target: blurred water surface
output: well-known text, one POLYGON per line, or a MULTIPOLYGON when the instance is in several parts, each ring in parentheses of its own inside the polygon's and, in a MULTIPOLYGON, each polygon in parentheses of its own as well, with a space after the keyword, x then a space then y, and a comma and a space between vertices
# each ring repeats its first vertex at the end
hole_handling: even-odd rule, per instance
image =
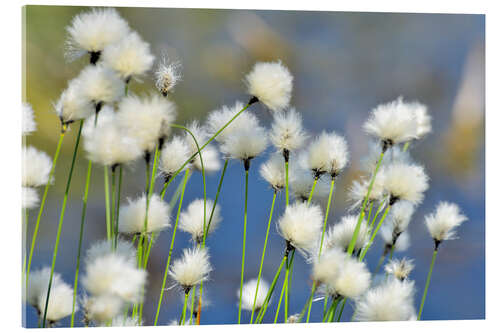
MULTIPOLYGON (((323 130, 336 131, 346 136, 352 153, 349 169, 338 181, 329 223, 336 223, 347 210, 346 190, 353 179, 359 175, 359 161, 368 148, 368 138, 360 129, 371 108, 400 96, 427 104, 433 119, 433 133, 412 147, 412 155, 427 168, 431 185, 410 226, 411 246, 408 251, 396 255, 414 258, 417 269, 411 274, 417 285, 416 304, 420 299, 432 251, 432 241, 424 229, 423 218, 441 200, 453 201, 460 205, 469 220, 459 230, 459 239, 444 243, 439 252, 423 316, 427 320, 480 319, 485 317, 484 233, 485 229, 484 116, 484 15, 472 15, 220 10, 199 9, 120 8, 120 13, 151 45, 156 56, 164 51, 183 64, 183 79, 171 97, 178 105, 180 124, 195 119, 204 120, 208 112, 222 105, 247 100, 242 79, 256 61, 280 59, 288 66, 295 78, 292 103, 303 115, 306 128, 312 135, 323 130)), ((25 11, 25 99, 35 108, 38 131, 25 141, 53 155, 58 137, 59 125, 51 103, 57 99, 69 79, 77 75, 86 63, 86 58, 69 64, 64 59, 65 26, 86 7, 26 6, 25 11)), ((244 173, 241 163, 230 162, 220 199, 223 218, 220 228, 207 241, 215 271, 204 288, 212 304, 203 311, 203 324, 235 323, 237 319, 237 290, 239 286, 243 205, 244 173)), ((272 195, 271 191, 258 174, 258 167, 265 157, 259 157, 252 163, 249 196, 249 214, 245 278, 256 278, 272 195)), ((41 225, 33 269, 50 264, 63 192, 75 138, 74 128, 65 141, 56 172, 55 186, 51 188, 41 225)), ((87 163, 82 151, 77 161, 56 269, 69 284, 73 283, 83 188, 87 163)), ((84 237, 84 250, 95 240, 105 237, 105 216, 102 167, 94 167, 84 237)), ((152 252, 144 317, 147 325, 152 323, 171 234, 168 230, 161 234, 152 252)), ((289 314, 300 312, 309 292, 309 266, 297 255, 293 272, 289 314)), ((144 165, 140 162, 126 168, 122 198, 138 196, 144 186, 144 165)), ((272 278, 282 255, 283 242, 273 226, 263 274, 268 281, 272 278)), ((165 324, 180 315, 182 300, 176 289, 168 290, 159 322, 165 324)), ((184 203, 203 196, 201 176, 196 173, 189 183, 184 203)), ((140 82, 132 82, 131 91, 148 92, 154 85, 150 76, 140 82)), ((176 240, 174 259, 189 244, 189 236, 181 232, 176 240)), ((370 268, 374 268, 382 249, 377 242, 367 256, 370 268)), ((208 175, 208 197, 215 197, 219 173, 208 175)), ((272 117, 259 105, 251 107, 268 128, 272 117)), ((36 312, 31 308, 27 308, 27 327, 37 327, 36 312)), ((279 196, 275 210, 275 218, 284 210, 284 197, 279 196)), ((319 321, 322 303, 313 306, 312 321, 319 321)), ((36 215, 34 210, 30 215, 28 234, 30 240, 36 215)), ((349 320, 354 306, 348 302, 343 318, 349 320)), ((69 326, 68 317, 60 325, 69 326)), ((250 318, 245 312, 242 322, 250 318)), ((265 320, 273 321, 270 314, 265 320)))

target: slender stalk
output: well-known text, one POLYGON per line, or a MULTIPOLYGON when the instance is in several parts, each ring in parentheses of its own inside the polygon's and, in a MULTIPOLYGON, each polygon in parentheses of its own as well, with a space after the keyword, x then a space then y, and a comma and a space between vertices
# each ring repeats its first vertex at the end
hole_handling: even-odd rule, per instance
POLYGON ((368 216, 367 221, 370 221, 371 220, 373 205, 374 207, 374 203, 372 200, 370 203, 369 212, 368 216))
POLYGON ((71 163, 64 196, 58 225, 55 244, 54 245, 52 262, 51 266, 51 270, 44 309, 43 316, 42 327, 45 327, 47 310, 49 302, 52 283, 55 266, 58 250, 66 207, 72 178, 81 136, 82 129, 84 121, 85 120, 81 120, 76 140, 71 163))
POLYGON ((30 251, 28 258, 28 261, 26 269, 26 293, 28 289, 29 276, 31 265, 38 233, 41 218, 45 205, 46 199, 48 194, 48 190, 52 182, 54 176, 55 168, 60 152, 63 140, 66 132, 64 128, 60 135, 52 162, 52 166, 49 175, 47 183, 45 187, 40 206, 32 237, 30 251))
POLYGON ((330 209, 334 187, 335 182, 335 178, 333 176, 331 180, 329 196, 325 213, 325 214, 322 233, 321 238, 319 252, 318 257, 319 259, 321 255, 325 232, 330 209))
POLYGON ((395 244, 394 243, 391 247, 391 248, 389 256, 389 260, 392 260, 395 248, 395 244))
POLYGON ((327 322, 332 322, 334 318, 334 316, 336 312, 337 307, 340 300, 339 298, 333 301, 331 308, 332 308, 329 314, 327 322))
POLYGON ((110 225, 111 229, 111 236, 112 242, 114 242, 115 236, 115 219, 116 199, 116 172, 115 168, 111 167, 111 221, 110 225))
POLYGON ((262 273, 263 263, 264 261, 267 244, 273 214, 276 196, 277 196, 277 191, 274 191, 273 196, 268 222, 265 239, 263 248, 261 258, 259 269, 255 294, 252 309, 250 323, 251 324, 253 323, 253 319, 255 310, 255 306, 262 273))
POLYGON ((107 240, 109 241, 111 238, 111 222, 110 209, 109 188, 109 180, 108 167, 104 165, 104 177, 105 197, 106 217, 106 230, 107 240))
POLYGON ((71 323, 71 327, 74 327, 75 309, 76 299, 77 294, 78 280, 80 264, 81 252, 83 238, 83 234, 86 214, 86 210, 88 198, 89 188, 91 176, 92 165, 92 161, 90 159, 88 162, 86 181, 85 184, 84 194, 82 202, 82 209, 80 225, 79 240, 78 245, 75 274, 73 290, 73 299, 72 308, 71 323))
POLYGON ((438 250, 439 249, 435 248, 432 258, 429 270, 427 277, 426 282, 419 309, 418 317, 417 320, 420 320, 421 318, 428 290, 430 283, 431 278, 438 250))
POLYGON ((348 255, 352 255, 354 248, 359 232, 363 218, 364 213, 369 196, 373 187, 374 182, 384 156, 385 151, 383 149, 380 155, 373 174, 368 188, 367 193, 363 202, 361 211, 359 215, 357 223, 347 251, 348 255))
POLYGON ((362 261, 366 255, 366 254, 370 248, 373 243, 374 239, 378 232, 388 213, 391 207, 391 205, 388 205, 384 212, 384 213, 380 220, 370 239, 370 240, 367 245, 363 250, 362 253, 359 258, 359 261, 362 261))
POLYGON ((410 141, 408 141, 404 144, 403 148, 403 152, 406 152, 408 149, 410 145, 410 141))
MULTIPOLYGON (((373 228, 375 221, 376 221, 379 214, 383 209, 383 205, 381 202, 378 207, 376 212, 373 218, 370 223, 369 228, 370 231, 374 229, 373 228)), ((368 219, 367 221, 369 221, 368 219)))
POLYGON ((185 295, 183 308, 182 313, 181 321, 181 325, 184 325, 185 323, 186 312, 187 304, 188 300, 189 292, 186 292, 185 295))
POLYGON ((311 290, 311 292, 301 313, 299 317, 299 322, 301 321, 304 315, 306 310, 307 310, 307 317, 306 322, 309 322, 310 314, 311 310, 311 306, 314 294, 315 290, 316 292, 317 285, 315 281, 314 280, 311 290))
POLYGON ((211 224, 214 213, 218 200, 221 190, 222 185, 224 178, 228 165, 229 160, 227 159, 226 158, 223 168, 219 182, 216 194, 214 201, 209 218, 207 229, 207 231, 204 235, 203 239, 202 248, 204 248, 206 239, 206 235, 208 234, 211 224))
MULTIPOLYGON (((288 282, 289 267, 286 264, 286 270, 282 288, 278 304, 277 305, 276 313, 275 314, 274 323, 277 323, 278 316, 280 311, 281 301, 282 303, 283 296, 285 293, 286 286, 288 282)), ((286 320, 286 314, 285 316, 285 322, 286 320)))
POLYGON ((339 322, 340 322, 340 320, 342 316, 345 305, 347 299, 345 297, 342 302, 342 305, 338 316, 336 321, 339 322))
POLYGON ((165 268, 164 273, 158 304, 154 322, 154 326, 156 326, 158 321, 161 306, 167 278, 168 272, 175 240, 181 209, 186 186, 187 180, 189 176, 189 169, 186 169, 184 177, 182 190, 178 206, 177 214, 176 219, 174 226, 169 252, 165 268))
POLYGON ((307 202, 309 204, 311 202, 315 189, 317 183, 319 178, 317 177, 315 177, 311 189, 307 202))
POLYGON ((292 254, 287 267, 286 279, 287 281, 285 288, 285 295, 284 316, 284 321, 286 324, 286 322, 288 318, 289 295, 289 290, 291 285, 291 281, 293 269, 295 250, 292 250, 292 254))
POLYGON ((289 204, 289 163, 286 159, 285 161, 285 181, 286 199, 286 206, 290 205, 289 204))
POLYGON ((379 271, 382 266, 383 263, 385 259, 386 255, 385 251, 384 251, 380 258, 374 271, 374 275, 376 275, 379 271))
POLYGON ((241 269, 240 285, 239 296, 238 319, 238 325, 241 321, 241 313, 242 307, 241 307, 243 287, 244 274, 245 256, 246 238, 247 218, 247 214, 248 192, 248 186, 249 168, 249 164, 247 168, 245 162, 245 194, 244 213, 243 236, 242 250, 241 269))
POLYGON ((119 223, 119 216, 121 197, 121 190, 123 174, 123 170, 122 165, 119 165, 119 174, 118 178, 119 178, 118 182, 117 195, 117 199, 115 213, 115 227, 114 238, 115 236, 114 242, 115 250, 117 246, 118 237, 119 223))
POLYGON ((190 318, 189 323, 191 326, 192 322, 194 309, 194 302, 196 291, 196 287, 195 285, 191 292, 192 293, 191 297, 191 301, 190 318))
POLYGON ((283 266, 287 260, 288 256, 286 253, 285 253, 274 277, 270 287, 264 301, 262 306, 260 309, 255 322, 261 323, 266 312, 271 297, 274 291, 277 281, 282 270, 283 266))

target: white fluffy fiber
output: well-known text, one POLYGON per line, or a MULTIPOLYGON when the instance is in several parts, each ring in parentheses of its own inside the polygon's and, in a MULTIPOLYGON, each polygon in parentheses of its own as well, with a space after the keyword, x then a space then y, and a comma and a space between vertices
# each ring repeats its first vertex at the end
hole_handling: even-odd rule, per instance
MULTIPOLYGON (((379 231, 378 235, 382 238, 387 249, 390 249, 392 246, 394 234, 393 226, 388 224, 383 224, 379 231)), ((394 250, 397 252, 405 251, 409 248, 410 244, 410 239, 408 231, 401 233, 397 238, 396 242, 394 245, 394 250)))
MULTIPOLYGON (((352 203, 351 209, 361 206, 364 201, 367 194, 368 194, 368 190, 371 180, 370 178, 361 178, 363 179, 353 181, 351 186, 348 190, 348 195, 349 199, 352 203)), ((375 178, 370 192, 368 198, 367 205, 373 202, 383 200, 385 193, 385 189, 384 185, 385 179, 385 174, 384 169, 380 169, 375 178)))
POLYGON ((447 240, 456 238, 456 228, 466 221, 467 217, 460 213, 460 209, 457 204, 446 202, 440 202, 437 206, 435 212, 428 214, 425 218, 425 223, 429 233, 434 240, 439 241, 447 240))
POLYGON ((270 140, 277 149, 279 151, 287 150, 292 151, 296 150, 302 147, 305 142, 307 135, 303 129, 302 124, 302 116, 293 108, 286 112, 279 112, 274 114, 274 118, 270 134, 270 140))
POLYGON ((357 261, 357 258, 347 257, 344 262, 340 271, 336 279, 334 280, 333 285, 337 293, 338 294, 344 297, 353 299, 365 293, 369 288, 371 281, 371 275, 365 263, 357 261))
POLYGON ((63 123, 67 123, 81 119, 89 118, 95 111, 95 105, 83 92, 83 88, 81 84, 82 81, 76 78, 69 81, 68 86, 61 94, 54 107, 56 113, 63 123))
POLYGON ((184 138, 177 136, 173 136, 169 141, 165 143, 162 149, 160 157, 160 163, 159 168, 162 173, 166 176, 170 177, 188 160, 191 155, 190 153, 190 149, 184 138))
POLYGON ((170 269, 170 273, 172 277, 178 284, 184 288, 190 288, 208 279, 208 275, 212 271, 212 267, 209 261, 209 256, 206 248, 201 249, 197 247, 192 249, 187 248, 183 250, 183 255, 180 259, 175 260, 170 269))
MULTIPOLYGON (((285 187, 286 178, 285 171, 285 166, 283 157, 277 153, 273 153, 267 161, 260 166, 260 174, 271 186, 275 191, 279 191, 285 187)), ((292 173, 289 169, 289 185, 292 181, 292 173)))
POLYGON ((221 151, 227 158, 243 160, 249 160, 256 157, 266 149, 268 142, 267 133, 264 127, 256 126, 254 127, 249 127, 243 128, 237 132, 231 134, 220 147, 221 151))
POLYGON ((50 157, 44 152, 38 150, 31 146, 23 147, 22 154, 22 186, 29 187, 35 187, 44 185, 49 182, 49 177, 52 166, 52 162, 50 157))
POLYGON ((340 173, 347 164, 349 160, 349 154, 346 141, 343 137, 332 132, 333 133, 322 132, 310 145, 308 153, 308 164, 310 169, 319 174, 326 173, 335 176, 340 173))
POLYGON ((117 101, 123 97, 125 85, 116 72, 106 66, 100 65, 87 65, 80 73, 76 79, 78 83, 77 84, 83 96, 96 104, 99 103, 112 103, 117 101))
POLYGON ((415 310, 413 304, 414 291, 414 281, 400 281, 396 279, 389 279, 388 281, 367 292, 361 299, 356 302, 355 316, 355 320, 360 321, 405 321, 409 320, 414 316, 415 310))
MULTIPOLYGON (((326 241, 325 243, 327 248, 333 248, 335 247, 340 249, 346 251, 353 236, 357 223, 358 219, 358 215, 347 215, 342 218, 340 222, 334 225, 328 229, 326 236, 326 241)), ((354 248, 356 251, 366 246, 369 241, 370 237, 370 233, 369 228, 367 222, 363 219, 361 222, 359 231, 354 248)))
POLYGON ((246 75, 245 82, 249 94, 256 97, 272 111, 279 111, 285 109, 289 104, 291 98, 293 78, 289 71, 280 61, 276 62, 262 62, 256 63, 250 73, 246 75))
MULTIPOLYGON (((214 201, 207 199, 206 203, 206 211, 204 208, 204 199, 196 199, 190 203, 188 207, 180 214, 179 229, 189 233, 196 242, 200 243, 203 238, 204 230, 204 225, 207 229, 210 217, 214 201), (204 217, 205 211, 206 213, 206 220, 204 217)), ((220 207, 216 206, 215 208, 207 235, 215 231, 222 219, 220 212, 220 207)))
MULTIPOLYGON (((49 282, 51 267, 44 267, 37 270, 32 270, 29 276, 29 281, 26 296, 26 302, 34 307, 38 307, 38 300, 39 296, 47 290, 49 282)), ((54 272, 52 280, 52 284, 55 285, 61 283, 62 279, 60 275, 56 272, 54 272)), ((27 285, 24 280, 23 286, 27 285)))
POLYGON ((106 46, 119 41, 129 33, 129 28, 128 24, 119 14, 115 9, 109 8, 94 8, 89 11, 80 14, 74 17, 70 25, 66 28, 68 35, 66 43, 67 47, 67 55, 71 61, 87 52, 98 52, 103 50, 106 46))
MULTIPOLYGON (((255 309, 258 311, 263 305, 269 289, 269 284, 265 280, 261 278, 259 282, 259 287, 257 291, 257 279, 252 279, 244 283, 242 291, 241 302, 241 308, 245 310, 251 311, 254 307, 254 299, 255 301, 255 309)), ((241 292, 238 288, 237 293, 238 298, 241 292)))
POLYGON ((23 185, 22 190, 22 208, 27 209, 31 209, 37 207, 39 202, 39 197, 37 192, 36 189, 29 187, 24 187, 23 185))
MULTIPOLYGON (((196 143, 197 142, 200 148, 203 146, 208 139, 208 133, 205 127, 200 125, 196 120, 186 126, 191 132, 196 140, 196 142, 189 132, 185 132, 184 136, 185 140, 189 147, 190 151, 190 156, 198 152, 196 143)), ((205 169, 205 172, 212 172, 216 171, 220 169, 220 162, 218 152, 213 145, 209 144, 201 151, 201 155, 203 160, 203 165, 205 169)), ((196 170, 201 171, 202 169, 201 161, 199 155, 197 154, 192 161, 191 166, 196 170)))
POLYGON ((385 167, 385 178, 384 185, 387 192, 394 198, 401 200, 405 200, 413 204, 418 204, 423 200, 424 194, 428 187, 428 178, 422 166, 417 164, 410 164, 395 162, 385 167))
POLYGON ((28 135, 35 131, 36 131, 36 122, 34 116, 34 112, 32 106, 28 103, 23 103, 22 106, 22 135, 28 135))
POLYGON ((82 303, 85 313, 85 318, 94 322, 98 325, 105 325, 115 318, 123 314, 125 303, 120 297, 110 294, 103 294, 95 296, 84 297, 82 303))
POLYGON ((415 209, 414 205, 411 203, 406 201, 396 202, 391 208, 389 216, 389 220, 392 225, 395 232, 400 233, 407 229, 410 222, 415 209))
POLYGON ((131 32, 117 43, 111 44, 104 48, 101 56, 103 63, 110 67, 118 73, 122 79, 127 80, 133 77, 140 77, 150 70, 153 64, 155 57, 151 53, 150 47, 149 43, 145 42, 136 31, 131 32))
POLYGON ((227 124, 237 113, 243 109, 244 104, 238 100, 233 106, 223 106, 219 109, 210 112, 206 121, 207 134, 211 136, 220 130, 223 126, 227 125, 218 135, 215 140, 222 144, 230 137, 247 128, 257 127, 259 125, 257 117, 250 111, 246 110, 240 114, 228 125, 227 124))
POLYGON ((314 280, 318 285, 325 284, 332 284, 337 278, 344 263, 346 256, 345 252, 337 248, 333 248, 329 249, 324 249, 320 257, 318 258, 317 254, 312 254, 313 262, 313 270, 312 275, 314 280))
POLYGON ((400 259, 393 259, 387 263, 385 267, 384 268, 387 274, 390 274, 401 281, 407 279, 414 267, 413 260, 407 258, 404 258, 400 259))
POLYGON ((410 105, 413 109, 417 124, 417 139, 421 139, 432 131, 432 125, 431 123, 432 119, 429 114, 426 106, 417 102, 410 103, 410 105))
POLYGON ((365 123, 363 127, 367 133, 382 140, 386 140, 393 144, 404 142, 417 138, 417 120, 411 103, 405 103, 401 97, 394 101, 384 104, 378 105, 372 112, 369 118, 365 123))
MULTIPOLYGON (((46 318, 49 322, 56 322, 67 316, 71 315, 73 308, 73 288, 61 280, 59 282, 53 283, 51 287, 49 301, 47 305, 46 318)), ((41 313, 40 317, 44 316, 47 297, 47 289, 45 289, 38 297, 37 307, 41 313)), ((78 305, 75 303, 75 311, 78 311, 78 305)))
POLYGON ((170 209, 167 203, 162 200, 158 194, 153 194, 150 199, 149 203, 147 223, 146 229, 144 229, 146 212, 146 194, 142 194, 139 198, 133 200, 129 199, 128 203, 120 208, 120 222, 118 228, 120 232, 130 234, 141 233, 144 231, 147 233, 158 232, 170 226, 170 209))
POLYGON ((312 204, 302 203, 297 202, 288 206, 287 206, 283 215, 277 222, 279 232, 282 237, 289 242, 295 248, 300 251, 309 251, 315 247, 317 240, 320 236, 323 222, 323 215, 320 206, 312 204))
POLYGON ((181 71, 182 65, 178 62, 169 62, 168 58, 165 54, 161 59, 157 68, 155 72, 155 84, 157 89, 165 96, 172 91, 178 82, 181 78, 181 71))

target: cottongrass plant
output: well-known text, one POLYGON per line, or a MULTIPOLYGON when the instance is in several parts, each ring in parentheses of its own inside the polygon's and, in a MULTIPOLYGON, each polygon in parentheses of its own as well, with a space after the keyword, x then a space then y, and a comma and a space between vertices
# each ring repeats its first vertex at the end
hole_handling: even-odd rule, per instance
MULTIPOLYGON (((87 54, 89 59, 78 75, 70 80, 53 105, 60 122, 60 134, 53 158, 31 146, 23 147, 22 201, 24 226, 28 224, 28 210, 39 206, 29 253, 23 260, 23 295, 25 302, 37 310, 40 327, 53 326, 71 314, 71 327, 80 319, 85 326, 139 326, 147 324, 143 318, 148 272, 148 262, 156 236, 161 232, 170 233, 171 237, 153 325, 160 323, 162 304, 170 290, 168 277, 183 291, 183 303, 176 325, 201 324, 201 311, 209 303, 202 289, 213 269, 206 246, 207 236, 218 230, 224 234, 223 212, 226 208, 218 203, 225 175, 230 160, 242 161, 245 173, 245 192, 240 287, 236 291, 239 324, 242 309, 250 312, 250 324, 263 323, 281 273, 285 271, 273 318, 277 323, 284 298, 283 322, 310 322, 314 301, 323 300, 323 322, 341 321, 346 300, 355 305, 354 321, 420 320, 439 245, 444 241, 455 238, 456 228, 466 220, 456 204, 441 202, 435 212, 426 216, 425 223, 434 242, 434 251, 418 314, 414 308, 415 283, 409 279, 415 263, 409 258, 394 258, 409 247, 408 226, 430 183, 424 167, 411 159, 409 152, 410 144, 427 136, 432 130, 431 116, 426 106, 416 101, 406 102, 402 97, 374 107, 362 128, 372 139, 368 141, 369 150, 362 160, 360 177, 354 180, 348 190, 350 209, 339 222, 328 225, 336 180, 349 166, 350 159, 347 141, 343 136, 329 130, 309 136, 303 126, 301 113, 290 106, 294 77, 282 61, 257 62, 242 79, 248 95, 248 103, 237 101, 209 112, 204 123, 194 120, 185 125, 176 124, 177 108, 171 97, 181 78, 181 65, 164 55, 157 59, 150 44, 134 31, 115 9, 101 8, 78 13, 67 28, 66 55, 70 61, 87 54), (78 127, 55 239, 51 266, 30 273, 39 228, 49 187, 54 183, 54 172, 65 135, 75 123, 78 127), (83 194, 78 247, 73 288, 64 282, 55 269, 63 222, 80 140, 88 163, 83 194), (250 185, 250 166, 258 163, 260 155, 266 158, 257 168, 273 194, 257 278, 245 281, 246 236, 248 220, 248 189, 250 185), (93 163, 103 168, 106 240, 93 241, 83 260, 81 289, 78 282, 87 204, 93 163), (310 266, 312 287, 293 285, 311 290, 300 313, 288 314, 294 258, 297 250, 310 266), (285 244, 283 256, 270 283, 264 281, 266 252, 277 196, 285 190, 285 209, 277 214, 276 227, 285 244), (145 187, 121 205, 121 183, 134 173, 133 164, 142 158, 146 165, 145 187), (203 196, 182 207, 190 174, 200 171, 203 182, 203 196), (383 239, 383 253, 373 273, 369 271, 366 256, 377 234, 383 239), (178 228, 191 236, 192 242, 170 266, 178 228), (131 90, 131 79, 148 81, 151 76, 156 86, 142 96, 131 90), (260 124, 260 114, 246 109, 260 102, 273 117, 269 129, 260 124), (206 174, 221 171, 214 199, 207 199, 206 174), (181 172, 183 176, 167 204, 167 190, 181 172), (376 275, 388 255, 384 278, 376 275), (160 193, 154 187, 159 175, 163 181, 160 193), (37 187, 46 186, 42 196, 38 198, 37 187), (269 142, 274 150, 266 156, 269 142), (171 211, 177 205, 175 220, 171 211)), ((33 110, 29 104, 23 104, 23 137, 32 134, 37 129, 33 110)))

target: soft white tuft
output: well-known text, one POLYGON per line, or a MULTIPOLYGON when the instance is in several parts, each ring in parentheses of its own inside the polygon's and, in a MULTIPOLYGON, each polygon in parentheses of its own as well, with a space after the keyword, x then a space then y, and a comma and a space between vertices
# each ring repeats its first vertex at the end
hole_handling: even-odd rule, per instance
MULTIPOLYGON (((255 301, 255 310, 259 310, 264 304, 269 288, 269 284, 265 280, 261 278, 259 283, 259 287, 257 291, 257 279, 252 279, 244 283, 242 291, 241 304, 242 309, 250 311, 254 308, 254 299, 255 301), (256 294, 258 296, 255 298, 256 294)), ((237 298, 240 294, 239 288, 237 291, 237 298)))
MULTIPOLYGON (((220 169, 220 163, 219 156, 217 150, 213 145, 209 144, 201 151, 201 155, 203 160, 203 165, 206 172, 212 172, 216 171, 220 169)), ((208 139, 208 134, 206 128, 200 125, 197 121, 192 121, 187 127, 191 132, 195 138, 200 148, 203 146, 208 139)), ((187 131, 185 134, 185 140, 188 144, 190 151, 190 156, 198 152, 197 146, 195 141, 191 135, 187 131)), ((202 169, 201 161, 198 153, 191 162, 191 164, 196 170, 201 171, 202 169)))
POLYGON ((41 186, 47 184, 49 180, 49 176, 52 166, 52 162, 49 156, 44 152, 38 150, 30 145, 29 147, 23 147, 22 154, 23 159, 22 160, 22 186, 29 187, 34 187, 41 186))
MULTIPOLYGON (((358 216, 354 215, 347 215, 342 218, 340 222, 330 227, 326 235, 326 241, 325 243, 327 248, 332 248, 336 247, 344 251, 346 251, 353 236, 358 220, 358 216)), ((370 238, 370 232, 367 221, 363 219, 361 222, 359 231, 354 248, 356 251, 361 249, 366 246, 370 238)))
POLYGON ((188 145, 184 139, 178 136, 174 136, 171 140, 166 143, 162 149, 160 157, 160 162, 159 169, 166 177, 170 177, 189 159, 190 155, 190 149, 188 145))
POLYGON ((288 107, 291 98, 293 78, 288 69, 279 61, 277 62, 262 62, 256 63, 250 73, 246 75, 245 82, 249 94, 256 97, 272 111, 280 111, 288 107))
POLYGON ((249 160, 256 157, 266 149, 268 143, 267 134, 265 128, 258 126, 253 127, 247 127, 229 136, 225 142, 220 147, 222 153, 228 158, 243 160, 249 160))
POLYGON ((124 94, 124 83, 117 74, 116 72, 103 65, 88 65, 83 69, 75 80, 77 80, 77 85, 81 90, 81 94, 86 98, 96 104, 102 103, 103 104, 110 104, 118 101, 124 94))
MULTIPOLYGON (((393 230, 392 225, 383 224, 378 234, 382 237, 385 245, 385 251, 388 252, 391 250, 395 236, 393 230)), ((394 245, 394 251, 400 252, 405 251, 409 248, 410 244, 409 232, 403 232, 398 236, 394 245)))
POLYGON ((390 213, 389 220, 393 227, 394 232, 398 235, 407 229, 410 222, 415 209, 413 204, 409 202, 405 201, 400 201, 402 202, 398 202, 391 207, 390 213))
MULTIPOLYGON (((368 178, 364 178, 358 181, 354 181, 348 191, 348 195, 349 199, 352 203, 351 209, 361 206, 365 199, 368 193, 368 189, 371 181, 372 180, 368 178)), ((385 174, 384 169, 380 169, 375 178, 373 182, 372 188, 368 197, 367 205, 376 201, 380 201, 384 199, 385 191, 384 183, 385 179, 385 174)))
POLYGON ((413 204, 418 204, 423 200, 424 194, 428 187, 428 178, 422 166, 415 164, 409 164, 396 162, 385 167, 385 176, 384 186, 387 192, 391 195, 392 199, 399 200, 405 200, 413 204))
POLYGON ((160 61, 160 62, 155 73, 155 84, 157 89, 165 96, 169 93, 172 92, 177 83, 181 80, 181 72, 182 66, 180 62, 169 62, 168 58, 165 54, 160 61))
POLYGON ((95 322, 98 325, 104 325, 108 323, 115 318, 123 313, 125 304, 121 298, 111 294, 102 294, 102 295, 87 297, 89 296, 84 297, 82 302, 82 306, 84 310, 85 314, 85 319, 95 322))
MULTIPOLYGON (((56 322, 67 316, 71 315, 73 307, 73 288, 61 280, 59 280, 55 284, 54 281, 51 287, 49 301, 47 305, 46 318, 49 322, 56 322)), ((45 308, 48 290, 46 285, 46 288, 38 297, 37 307, 41 313, 39 317, 43 318, 45 313, 45 308)), ((75 303, 75 311, 78 311, 78 305, 75 303)))
POLYGON ((428 113, 427 106, 424 105, 417 102, 413 102, 408 105, 413 109, 417 125, 417 139, 421 139, 432 131, 432 123, 431 125, 432 118, 428 113))
POLYGON ((457 204, 446 202, 440 202, 436 208, 435 212, 430 214, 425 217, 425 223, 429 233, 435 241, 442 241, 456 238, 456 228, 466 221, 467 217, 460 213, 460 209, 457 204))
MULTIPOLYGON (((284 160, 281 154, 275 153, 270 156, 269 160, 262 164, 260 168, 260 174, 271 186, 275 191, 280 191, 286 186, 285 182, 286 180, 284 160)), ((289 185, 292 181, 291 177, 292 174, 289 169, 289 185)))
POLYGON ((197 247, 192 249, 184 249, 182 258, 177 259, 172 265, 170 269, 170 273, 173 279, 181 286, 185 289, 190 288, 208 279, 208 275, 212 271, 212 267, 209 261, 209 256, 206 248, 201 249, 197 247))
MULTIPOLYGON (((51 270, 50 267, 45 267, 40 269, 32 271, 29 276, 29 280, 28 287, 26 295, 26 302, 36 308, 38 307, 38 298, 43 292, 46 296, 46 291, 48 287, 50 275, 51 270)), ((62 283, 62 279, 60 275, 55 271, 52 278, 52 285, 62 283)), ((23 287, 26 286, 26 282, 24 280, 23 287)))
POLYGON ((386 264, 385 269, 386 273, 391 274, 396 278, 400 280, 404 280, 407 279, 414 267, 413 260, 405 258, 404 258, 400 260, 398 259, 393 259, 386 264))
POLYGON ((23 103, 22 106, 22 135, 28 135, 35 131, 36 131, 36 122, 34 116, 34 112, 32 106, 28 103, 23 103))
MULTIPOLYGON (((195 242, 200 243, 203 239, 204 231, 204 227, 207 228, 214 201, 207 199, 206 204, 206 211, 204 208, 204 199, 197 199, 190 203, 186 210, 181 213, 180 218, 179 229, 189 233, 195 242), (206 219, 204 218, 205 212, 206 212, 206 219)), ((210 226, 208 230, 207 235, 213 232, 218 226, 221 220, 220 207, 216 206, 214 210, 210 226)))
POLYGON ((170 226, 170 208, 167 203, 162 200, 158 194, 153 194, 149 201, 147 224, 145 229, 146 205, 147 194, 143 194, 138 198, 133 200, 129 199, 128 204, 120 208, 120 222, 118 228, 121 233, 133 234, 145 232, 147 233, 158 232, 170 226))
MULTIPOLYGON (((210 112, 206 121, 207 134, 211 136, 214 135, 234 117, 239 112, 244 108, 244 104, 238 100, 233 106, 223 106, 219 109, 210 112)), ((257 117, 250 111, 247 110, 240 114, 226 127, 219 133, 215 140, 222 144, 225 143, 228 138, 248 128, 258 127, 259 125, 257 117)))
POLYGON ((25 209, 31 209, 37 207, 39 203, 39 197, 37 192, 36 189, 29 187, 24 187, 23 185, 22 190, 22 208, 25 209))
POLYGON ((324 173, 328 173, 333 177, 339 174, 347 164, 349 159, 349 154, 346 141, 343 137, 333 133, 322 132, 310 145, 308 156, 308 163, 309 169, 313 170, 316 174, 320 175, 324 173))
POLYGON ((67 89, 62 92, 58 100, 54 105, 55 112, 63 123, 69 123, 81 119, 89 118, 95 111, 95 106, 90 99, 83 94, 83 88, 80 80, 77 78, 69 81, 67 89))
POLYGON ((277 149, 279 151, 293 151, 302 147, 307 137, 307 136, 302 127, 302 116, 293 108, 286 112, 279 112, 274 114, 274 119, 270 134, 270 139, 272 143, 277 149))
POLYGON ((371 275, 364 262, 359 262, 356 258, 346 257, 338 276, 333 283, 335 289, 338 294, 344 297, 353 299, 360 296, 368 290, 371 280, 371 275))
POLYGON ((332 284, 337 278, 341 270, 345 260, 346 256, 344 252, 337 248, 333 248, 329 249, 324 249, 320 257, 316 255, 313 256, 313 278, 315 282, 319 285, 324 284, 332 284))

